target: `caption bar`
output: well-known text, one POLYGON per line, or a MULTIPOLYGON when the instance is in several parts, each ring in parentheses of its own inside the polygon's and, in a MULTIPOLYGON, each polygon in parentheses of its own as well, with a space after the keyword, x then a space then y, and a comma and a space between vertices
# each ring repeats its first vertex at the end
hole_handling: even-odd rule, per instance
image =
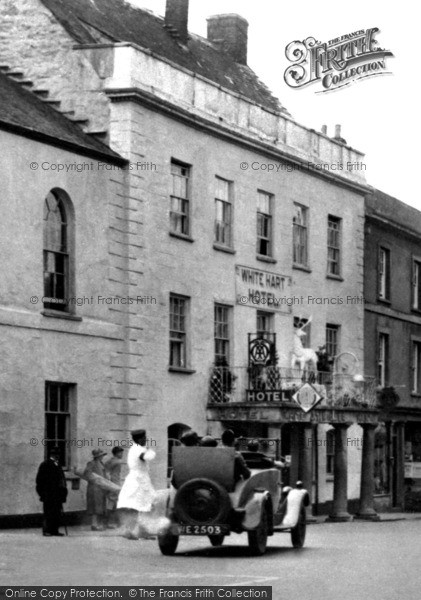
POLYGON ((251 599, 256 598, 268 600, 272 600, 272 586, 153 586, 137 587, 121 586, 99 587, 94 586, 88 587, 53 586, 45 587, 40 586, 24 587, 15 586, 7 587, 2 586, 0 590, 0 598, 12 599, 17 598, 30 598, 36 600, 40 599, 61 600, 97 598, 116 598, 124 600, 152 598, 182 599, 223 598, 239 599, 244 598, 251 599))

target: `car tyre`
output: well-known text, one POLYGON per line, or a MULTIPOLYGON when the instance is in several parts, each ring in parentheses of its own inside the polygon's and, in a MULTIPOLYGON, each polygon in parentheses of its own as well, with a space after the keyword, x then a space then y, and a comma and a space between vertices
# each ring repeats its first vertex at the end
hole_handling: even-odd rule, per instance
POLYGON ((178 489, 174 503, 174 512, 180 522, 197 525, 208 525, 224 523, 226 522, 228 514, 231 509, 231 501, 225 488, 218 483, 205 478, 196 478, 185 483, 178 489), (214 504, 211 508, 215 509, 214 514, 205 521, 197 518, 192 514, 193 506, 191 499, 196 490, 203 490, 210 492, 213 496, 214 504))
POLYGON ((268 508, 266 504, 263 504, 260 522, 257 528, 248 532, 248 540, 250 551, 254 556, 259 556, 264 554, 266 550, 267 546, 267 541, 269 530, 269 525, 268 508))
POLYGON ((223 544, 225 536, 224 534, 220 534, 216 535, 209 535, 209 539, 211 543, 211 545, 215 547, 220 546, 223 544))
POLYGON ((304 506, 302 506, 300 511, 300 515, 297 523, 295 527, 291 529, 291 541, 294 548, 301 548, 304 546, 306 531, 306 512, 304 506))
POLYGON ((169 556, 174 555, 179 541, 179 536, 175 535, 170 532, 166 532, 158 535, 158 543, 160 550, 163 555, 169 556))

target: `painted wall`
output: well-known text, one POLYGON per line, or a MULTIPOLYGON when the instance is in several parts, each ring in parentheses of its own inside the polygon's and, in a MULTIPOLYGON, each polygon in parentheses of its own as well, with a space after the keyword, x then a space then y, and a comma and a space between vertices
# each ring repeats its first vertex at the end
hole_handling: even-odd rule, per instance
MULTIPOLYGON (((112 278, 113 263, 109 250, 115 211, 114 202, 124 183, 124 172, 113 172, 112 178, 108 173, 95 169, 79 172, 59 173, 50 166, 54 164, 97 164, 91 159, 0 130, 2 153, 0 168, 2 187, 0 198, 2 217, 0 228, 0 278, 2 285, 0 300, 1 361, 0 390, 0 442, 2 458, 1 514, 38 513, 40 505, 34 489, 34 480, 38 464, 43 460, 45 380, 76 384, 76 404, 71 422, 72 431, 71 466, 83 466, 98 443, 98 437, 105 439, 126 439, 127 435, 115 391, 119 370, 112 368, 116 359, 124 349, 124 328, 115 307, 98 300, 98 296, 112 298, 125 295, 125 287, 112 278), (73 297, 79 298, 82 305, 75 308, 76 321, 43 314, 43 214, 45 197, 52 188, 61 188, 70 197, 74 210, 75 242, 75 288, 73 297), (89 444, 76 448, 77 440, 88 440, 89 444), (37 170, 31 170, 29 164, 35 160, 40 166, 37 170), (38 441, 31 445, 32 437, 38 441)), ((83 484, 80 492, 70 491, 67 510, 82 510, 85 505, 83 484)))

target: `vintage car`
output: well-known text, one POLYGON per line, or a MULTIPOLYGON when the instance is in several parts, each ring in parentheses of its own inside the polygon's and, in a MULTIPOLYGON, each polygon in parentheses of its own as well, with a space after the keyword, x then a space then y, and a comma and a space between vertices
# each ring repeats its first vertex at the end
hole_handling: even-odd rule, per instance
POLYGON ((250 551, 255 555, 262 555, 266 550, 267 538, 277 531, 290 531, 292 544, 296 548, 301 548, 304 544, 306 528, 306 516, 305 507, 309 502, 308 494, 298 481, 296 489, 289 487, 283 489, 279 469, 251 469, 251 477, 247 480, 234 481, 234 472, 235 450, 230 448, 190 447, 179 446, 173 449, 173 471, 172 486, 166 498, 166 516, 168 520, 168 526, 158 534, 159 548, 164 555, 174 555, 180 536, 189 535, 208 536, 213 546, 221 546, 226 535, 247 532, 250 551))

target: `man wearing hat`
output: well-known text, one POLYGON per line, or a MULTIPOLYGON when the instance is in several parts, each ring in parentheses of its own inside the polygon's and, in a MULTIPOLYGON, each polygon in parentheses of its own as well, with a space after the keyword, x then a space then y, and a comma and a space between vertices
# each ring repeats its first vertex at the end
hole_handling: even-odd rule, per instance
POLYGON ((104 528, 102 522, 106 514, 106 501, 107 493, 92 481, 92 474, 98 475, 104 478, 106 477, 105 468, 103 462, 103 458, 106 454, 102 449, 94 449, 92 452, 93 460, 87 463, 84 473, 84 477, 88 480, 87 493, 87 511, 91 518, 91 529, 94 531, 102 531, 104 528))
POLYGON ((64 473, 59 463, 60 453, 60 448, 54 446, 49 453, 49 458, 40 464, 36 478, 36 490, 43 505, 44 518, 43 523, 43 536, 64 536, 59 531, 61 515, 62 515, 62 504, 67 500, 67 488, 64 473))
POLYGON ((150 478, 148 462, 155 458, 155 452, 147 448, 146 443, 146 432, 143 428, 131 431, 133 443, 128 452, 127 463, 129 471, 119 495, 117 505, 117 509, 124 509, 126 530, 124 536, 129 539, 140 539, 138 537, 149 538, 145 524, 145 519, 142 519, 146 513, 150 513, 155 495, 155 491, 150 478))

